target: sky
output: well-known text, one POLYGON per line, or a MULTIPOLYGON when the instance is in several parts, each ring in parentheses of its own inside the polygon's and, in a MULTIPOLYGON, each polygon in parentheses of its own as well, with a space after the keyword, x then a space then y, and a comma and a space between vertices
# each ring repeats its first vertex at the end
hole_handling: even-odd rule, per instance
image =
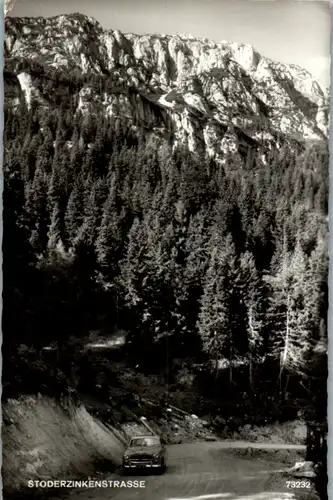
POLYGON ((235 42, 252 44, 261 54, 281 62, 297 64, 308 70, 326 86, 330 85, 330 39, 331 9, 329 0, 17 0, 10 16, 42 16, 46 17, 66 13, 79 12, 95 18, 106 29, 118 29, 124 32, 173 34, 180 33, 212 39, 217 42, 224 40, 235 42))

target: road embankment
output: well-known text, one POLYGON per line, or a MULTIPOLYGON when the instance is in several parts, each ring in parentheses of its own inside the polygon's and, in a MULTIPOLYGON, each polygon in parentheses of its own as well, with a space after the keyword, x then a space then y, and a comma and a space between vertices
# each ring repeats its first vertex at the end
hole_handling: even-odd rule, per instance
POLYGON ((71 404, 63 407, 53 399, 44 397, 23 397, 16 400, 11 400, 3 405, 3 418, 4 424, 2 430, 3 452, 3 460, 2 477, 5 492, 14 493, 26 488, 29 480, 52 479, 71 477, 85 477, 92 473, 96 470, 96 464, 109 470, 118 466, 121 462, 124 443, 124 434, 104 424, 90 414, 83 405, 77 407, 71 404))

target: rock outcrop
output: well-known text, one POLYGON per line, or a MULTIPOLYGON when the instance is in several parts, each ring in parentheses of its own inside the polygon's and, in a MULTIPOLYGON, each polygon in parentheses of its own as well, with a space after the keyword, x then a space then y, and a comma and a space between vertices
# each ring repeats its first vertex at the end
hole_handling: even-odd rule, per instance
POLYGON ((99 75, 115 83, 110 91, 102 93, 87 84, 77 92, 75 101, 78 110, 89 112, 98 105, 110 116, 121 116, 169 134, 175 146, 185 144, 192 151, 202 151, 221 160, 227 152, 244 155, 249 146, 260 145, 269 150, 281 140, 314 141, 325 139, 328 135, 329 115, 328 92, 306 71, 297 66, 277 63, 260 55, 252 46, 223 41, 219 43, 186 35, 146 35, 124 34, 117 30, 104 31, 98 22, 79 13, 48 18, 7 18, 5 38, 5 69, 10 65, 12 73, 5 80, 5 96, 7 104, 15 106, 24 99, 28 106, 37 99, 40 105, 51 105, 46 91, 36 88, 28 64, 37 63, 47 69, 54 68, 66 75, 73 73, 99 75))

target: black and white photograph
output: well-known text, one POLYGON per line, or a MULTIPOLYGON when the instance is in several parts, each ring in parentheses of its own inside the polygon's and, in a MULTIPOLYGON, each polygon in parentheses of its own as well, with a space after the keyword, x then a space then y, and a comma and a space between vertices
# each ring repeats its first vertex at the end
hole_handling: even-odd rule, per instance
POLYGON ((321 0, 4 0, 3 67, 3 211, 2 476, 3 498, 10 500, 328 500, 327 426, 328 337, 330 57, 331 2, 321 0))

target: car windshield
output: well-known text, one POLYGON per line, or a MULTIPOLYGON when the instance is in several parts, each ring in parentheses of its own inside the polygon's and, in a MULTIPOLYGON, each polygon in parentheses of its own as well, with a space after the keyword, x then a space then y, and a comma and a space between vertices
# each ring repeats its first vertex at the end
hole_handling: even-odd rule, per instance
POLYGON ((159 438, 155 437, 140 437, 136 438, 133 438, 130 443, 130 447, 138 447, 136 446, 145 447, 156 446, 160 445, 160 441, 159 438))

